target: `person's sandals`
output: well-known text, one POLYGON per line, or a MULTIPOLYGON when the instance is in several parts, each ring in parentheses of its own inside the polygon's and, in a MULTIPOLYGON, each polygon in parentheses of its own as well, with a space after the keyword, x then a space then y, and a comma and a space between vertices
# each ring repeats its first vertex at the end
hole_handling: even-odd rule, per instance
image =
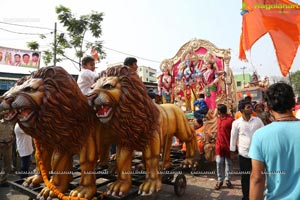
POLYGON ((232 183, 230 181, 226 181, 227 188, 232 189, 233 187, 232 183))
POLYGON ((224 182, 217 182, 215 186, 215 190, 218 190, 222 187, 223 183, 224 182))

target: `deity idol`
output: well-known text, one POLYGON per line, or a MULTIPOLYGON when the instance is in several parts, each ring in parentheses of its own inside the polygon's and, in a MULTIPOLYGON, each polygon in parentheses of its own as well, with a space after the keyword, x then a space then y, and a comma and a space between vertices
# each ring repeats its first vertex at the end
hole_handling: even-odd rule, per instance
POLYGON ((216 63, 216 59, 214 55, 210 53, 208 53, 205 57, 205 62, 203 72, 203 78, 205 86, 205 100, 208 106, 208 108, 214 110, 216 107, 216 96, 218 87, 217 86, 219 85, 217 85, 220 78, 219 76, 224 74, 224 72, 219 72, 216 63))
POLYGON ((193 103, 196 98, 196 95, 195 90, 197 81, 197 77, 202 76, 202 72, 198 69, 197 64, 197 56, 195 53, 195 61, 192 61, 191 57, 192 57, 190 52, 188 52, 185 57, 185 58, 181 63, 179 66, 179 70, 178 73, 177 78, 179 81, 183 81, 184 87, 184 94, 186 105, 186 110, 190 112, 193 108, 193 103))
POLYGON ((174 85, 174 81, 173 77, 169 71, 167 67, 165 67, 163 68, 163 72, 158 78, 158 95, 163 97, 162 98, 163 103, 173 103, 174 99, 173 90, 174 85))

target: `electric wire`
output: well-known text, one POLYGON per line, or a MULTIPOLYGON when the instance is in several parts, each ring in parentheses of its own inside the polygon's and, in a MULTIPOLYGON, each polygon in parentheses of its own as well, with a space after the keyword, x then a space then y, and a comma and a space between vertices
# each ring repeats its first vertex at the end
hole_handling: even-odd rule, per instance
MULTIPOLYGON (((114 49, 113 49, 109 47, 103 46, 103 48, 111 51, 119 53, 124 55, 131 56, 132 56, 138 59, 147 61, 155 63, 160 63, 160 61, 155 60, 146 58, 139 56, 134 55, 129 53, 124 52, 114 49)), ((54 31, 54 29, 52 28, 43 27, 37 26, 33 26, 17 24, 14 23, 0 22, 0 24, 4 24, 8 25, 24 27, 30 28, 41 29, 54 31)), ((6 31, 12 33, 18 34, 31 35, 48 35, 53 33, 53 32, 41 34, 39 33, 25 33, 13 31, 3 28, 0 27, 1 30, 6 31)), ((58 30, 56 31, 67 34, 65 32, 58 30)), ((86 40, 84 40, 87 42, 90 42, 86 40)))

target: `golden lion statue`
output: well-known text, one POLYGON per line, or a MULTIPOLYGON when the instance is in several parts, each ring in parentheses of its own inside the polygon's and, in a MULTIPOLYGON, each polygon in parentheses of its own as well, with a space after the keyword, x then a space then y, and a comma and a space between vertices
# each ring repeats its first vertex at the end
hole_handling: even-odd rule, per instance
POLYGON ((117 180, 108 186, 108 194, 115 196, 120 196, 128 192, 132 184, 131 178, 132 168, 132 155, 135 149, 143 153, 143 158, 146 170, 146 180, 139 186, 139 194, 145 195, 150 194, 161 189, 161 179, 159 172, 160 153, 163 152, 165 160, 165 167, 170 165, 170 159, 169 157, 172 137, 174 135, 187 144, 187 153, 184 165, 192 165, 192 159, 196 150, 196 143, 194 131, 189 125, 186 116, 176 105, 168 104, 161 106, 156 105, 150 98, 147 93, 144 85, 136 73, 125 66, 121 67, 112 67, 101 73, 99 78, 92 88, 88 96, 89 102, 96 112, 96 114, 100 121, 101 129, 101 154, 100 158, 105 162, 108 154, 110 144, 117 144, 117 169, 118 173, 117 180))
MULTIPOLYGON (((86 98, 81 92, 75 80, 62 67, 46 67, 32 73, 29 77, 23 78, 12 88, 3 95, 0 110, 11 109, 10 121, 17 117, 20 127, 37 141, 40 147, 41 157, 44 166, 49 176, 49 171, 52 170, 53 175, 50 181, 62 193, 66 192, 68 188, 68 184, 72 179, 72 161, 72 157, 75 153, 80 155, 81 178, 79 186, 75 189, 71 191, 70 196, 90 198, 96 193, 96 183, 94 171, 97 165, 99 141, 98 135, 100 130, 99 121, 95 115, 93 110, 89 105, 86 98)), ((38 198, 47 199, 48 197, 52 198, 57 195, 46 186, 38 196, 38 198)), ((42 180, 40 175, 34 175, 26 180, 25 185, 34 185, 39 184, 42 180)))

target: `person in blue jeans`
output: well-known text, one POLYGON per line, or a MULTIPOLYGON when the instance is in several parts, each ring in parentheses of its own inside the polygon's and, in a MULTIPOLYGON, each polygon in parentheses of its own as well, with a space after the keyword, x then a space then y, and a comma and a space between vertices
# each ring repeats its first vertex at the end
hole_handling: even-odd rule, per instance
POLYGON ((300 128, 300 121, 293 114, 292 109, 295 104, 295 96, 292 87, 285 83, 281 82, 271 85, 267 90, 264 97, 270 113, 275 119, 272 123, 256 131, 253 136, 251 145, 250 147, 249 156, 252 160, 252 169, 250 181, 250 199, 254 200, 265 199, 269 200, 276 199, 284 200, 291 199, 300 199, 300 158, 299 154, 300 150, 300 136, 299 132, 300 128))

